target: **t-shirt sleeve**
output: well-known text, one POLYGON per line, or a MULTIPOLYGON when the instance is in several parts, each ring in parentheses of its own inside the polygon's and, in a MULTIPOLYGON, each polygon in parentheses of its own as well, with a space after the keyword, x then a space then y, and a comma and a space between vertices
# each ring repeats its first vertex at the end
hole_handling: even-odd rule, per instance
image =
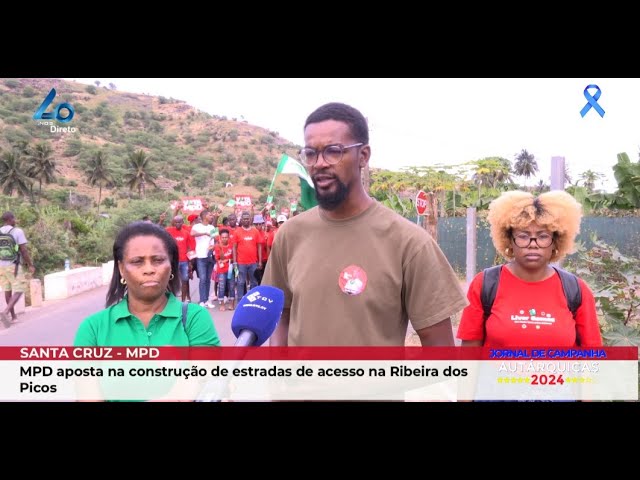
POLYGON ((289 287, 288 281, 287 266, 283 252, 287 248, 283 245, 284 237, 281 233, 274 242, 261 283, 263 285, 269 285, 281 289, 284 293, 285 299, 284 308, 290 308, 292 301, 292 293, 289 287))
POLYGON ((468 304, 461 287, 460 282, 443 253, 433 239, 429 237, 428 243, 421 247, 404 268, 403 283, 403 294, 408 316, 414 329, 418 330, 436 324, 457 313, 468 304))
POLYGON ((73 344, 75 346, 98 346, 97 341, 97 333, 95 329, 94 323, 92 321, 92 317, 89 317, 81 322, 76 332, 73 344))
POLYGON ((469 304, 463 311, 457 333, 457 338, 464 340, 483 340, 485 335, 484 330, 484 312, 481 300, 481 292, 483 277, 483 273, 481 272, 475 276, 470 285, 467 293, 467 297, 469 304))
POLYGON ((603 346, 599 323, 596 308, 595 299, 591 290, 587 284, 582 279, 578 279, 581 290, 582 298, 582 302, 576 313, 576 331, 578 344, 582 347, 599 347, 603 346))
POLYGON ((16 241, 18 245, 23 245, 28 243, 28 242, 25 235, 23 230, 16 227, 15 231, 15 235, 16 241))
POLYGON ((189 346, 220 346, 221 344, 218 334, 210 314, 206 309, 194 304, 189 304, 188 310, 186 330, 189 341, 189 346))

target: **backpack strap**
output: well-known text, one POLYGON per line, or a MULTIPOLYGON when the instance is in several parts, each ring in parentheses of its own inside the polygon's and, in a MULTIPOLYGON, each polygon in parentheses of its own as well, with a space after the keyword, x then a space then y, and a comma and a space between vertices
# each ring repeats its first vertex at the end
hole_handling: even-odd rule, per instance
POLYGON ((15 247, 16 259, 12 262, 16 264, 14 274, 17 278, 18 272, 18 270, 20 262, 20 253, 18 241, 11 234, 12 230, 16 228, 17 227, 13 226, 6 232, 1 234, 6 235, 11 235, 15 243, 15 247))
POLYGON ((568 307, 572 314, 574 319, 575 319, 578 309, 582 302, 582 298, 580 286, 577 277, 573 274, 555 266, 553 266, 554 269, 560 277, 564 294, 567 300, 568 307))
POLYGON ((182 321, 183 327, 186 333, 187 327, 186 329, 187 319, 187 313, 189 302, 186 301, 182 303, 182 321))
POLYGON ((490 267, 483 270, 483 276, 481 292, 481 301, 484 313, 483 320, 486 321, 490 314, 496 295, 500 276, 503 265, 495 265, 497 266, 490 267))
MULTIPOLYGON (((16 228, 16 227, 11 226, 13 227, 11 228, 6 232, 2 233, 4 235, 10 235, 12 230, 16 228)), ((17 247, 18 245, 18 243, 14 236, 14 240, 16 244, 17 247)))

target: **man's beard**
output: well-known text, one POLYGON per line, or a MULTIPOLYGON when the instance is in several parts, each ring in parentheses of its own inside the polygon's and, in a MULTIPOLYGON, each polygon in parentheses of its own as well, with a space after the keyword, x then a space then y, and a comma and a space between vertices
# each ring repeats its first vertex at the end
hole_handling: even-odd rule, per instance
POLYGON ((335 178, 335 182, 337 186, 335 191, 321 194, 314 182, 316 199, 320 207, 326 210, 335 210, 344 202, 349 192, 349 188, 346 184, 342 183, 339 179, 335 178))

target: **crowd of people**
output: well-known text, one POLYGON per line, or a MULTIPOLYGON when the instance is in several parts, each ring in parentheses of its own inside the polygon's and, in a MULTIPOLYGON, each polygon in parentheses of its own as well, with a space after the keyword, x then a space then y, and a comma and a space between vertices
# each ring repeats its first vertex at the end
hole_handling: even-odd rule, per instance
MULTIPOLYGON (((283 214, 277 215, 273 220, 268 216, 266 207, 259 215, 247 210, 241 211, 239 222, 235 212, 221 218, 220 206, 215 209, 204 208, 199 214, 192 214, 187 217, 188 224, 185 223, 184 216, 180 214, 178 205, 177 212, 166 229, 178 244, 180 278, 182 283, 181 292, 183 301, 191 301, 189 282, 195 273, 198 279, 198 302, 200 306, 212 309, 217 308, 221 311, 233 310, 237 301, 241 299, 247 291, 261 283, 263 273, 268 261, 275 237, 279 229, 289 218, 283 214)), ((164 213, 157 222, 162 225, 166 219, 164 213)))

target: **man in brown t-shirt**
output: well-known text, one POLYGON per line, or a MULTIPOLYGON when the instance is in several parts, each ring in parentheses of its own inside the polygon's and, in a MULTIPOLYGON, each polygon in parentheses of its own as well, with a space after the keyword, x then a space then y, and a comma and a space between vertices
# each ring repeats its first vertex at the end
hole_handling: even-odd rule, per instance
POLYGON ((277 232, 262 283, 280 288, 285 292, 285 307, 280 322, 270 341, 271 346, 341 346, 403 346, 410 320, 424 346, 454 346, 454 341, 450 317, 464 308, 468 303, 453 270, 437 244, 427 232, 369 197, 362 184, 361 169, 368 163, 371 152, 366 119, 361 113, 348 105, 333 103, 320 107, 307 118, 304 129, 305 146, 299 154, 313 181, 319 206, 288 220, 277 232))

